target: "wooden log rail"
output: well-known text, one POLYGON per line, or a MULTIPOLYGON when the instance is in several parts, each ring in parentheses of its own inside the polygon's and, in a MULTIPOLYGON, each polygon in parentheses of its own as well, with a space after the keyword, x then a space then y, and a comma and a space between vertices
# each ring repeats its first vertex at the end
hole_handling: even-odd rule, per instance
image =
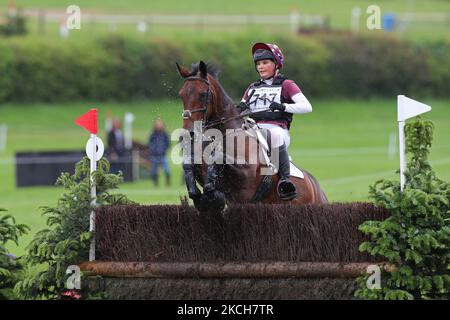
MULTIPOLYGON (((87 275, 98 275, 106 277, 132 277, 137 278, 141 277, 156 278, 292 278, 355 278, 366 272, 368 266, 376 264, 371 262, 353 263, 311 262, 260 262, 252 263, 248 262, 234 263, 174 262, 118 262, 94 261, 81 263, 79 268, 87 275)), ((377 263, 380 268, 389 271, 393 271, 393 266, 382 263, 377 263)))

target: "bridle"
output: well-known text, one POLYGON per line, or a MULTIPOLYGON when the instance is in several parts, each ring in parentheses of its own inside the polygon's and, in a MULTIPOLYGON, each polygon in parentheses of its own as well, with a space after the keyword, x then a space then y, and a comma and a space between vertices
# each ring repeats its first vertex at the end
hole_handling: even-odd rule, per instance
MULTIPOLYGON (((191 110, 183 110, 182 116, 184 120, 189 120, 192 118, 192 114, 198 112, 202 112, 203 114, 202 124, 202 128, 205 129, 216 127, 217 125, 221 125, 233 120, 241 118, 246 115, 241 114, 237 116, 226 119, 227 118, 221 117, 220 119, 209 121, 208 124, 206 118, 208 111, 208 106, 211 99, 211 104, 214 104, 212 92, 211 90, 210 83, 207 79, 201 77, 195 76, 190 76, 186 78, 185 77, 184 81, 202 81, 208 85, 207 93, 204 102, 203 107, 191 110)), ((262 111, 267 111, 266 109, 262 111)))
POLYGON ((205 82, 208 86, 207 92, 204 101, 203 106, 200 108, 195 109, 191 110, 184 110, 182 114, 183 119, 185 120, 189 120, 192 118, 192 114, 197 112, 201 112, 203 113, 203 117, 202 122, 204 127, 206 124, 206 117, 210 100, 211 97, 211 101, 213 97, 210 86, 210 82, 206 79, 201 77, 193 76, 184 79, 185 83, 187 81, 200 81, 205 82))

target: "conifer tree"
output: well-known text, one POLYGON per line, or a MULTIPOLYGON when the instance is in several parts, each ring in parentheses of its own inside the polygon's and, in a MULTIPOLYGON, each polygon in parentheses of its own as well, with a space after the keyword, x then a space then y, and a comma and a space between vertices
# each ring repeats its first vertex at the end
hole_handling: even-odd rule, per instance
MULTIPOLYGON (((89 231, 89 219, 92 208, 90 190, 90 170, 89 159, 85 156, 76 166, 74 176, 63 172, 56 182, 67 190, 58 201, 56 207, 43 207, 43 213, 47 218, 47 228, 38 232, 27 248, 26 262, 29 270, 29 275, 15 286, 16 291, 21 298, 30 299, 58 299, 65 287, 68 276, 65 272, 69 266, 78 264, 89 259, 89 252, 90 242, 94 234, 89 231)), ((116 189, 123 179, 121 175, 109 174, 109 162, 103 158, 98 162, 98 167, 93 176, 96 184, 97 197, 96 202, 98 206, 110 204, 125 204, 130 202, 123 194, 109 193, 111 189, 116 189)))
POLYGON ((450 286, 449 266, 450 262, 450 184, 437 177, 428 160, 428 156, 432 142, 433 126, 432 121, 424 121, 419 118, 414 122, 408 123, 405 128, 406 138, 406 149, 410 157, 405 174, 405 185, 402 193, 399 181, 380 180, 370 187, 370 196, 377 205, 386 207, 391 213, 390 217, 383 221, 368 221, 360 226, 360 230, 369 236, 370 240, 361 244, 360 250, 365 251, 375 256, 380 256, 395 267, 391 272, 381 271, 381 289, 368 289, 366 285, 367 275, 358 279, 359 288, 356 292, 356 297, 370 299, 441 299, 448 298, 450 286))
MULTIPOLYGON (((0 300, 13 298, 13 294, 12 289, 19 279, 23 267, 19 259, 9 253, 5 246, 7 242, 12 241, 17 245, 20 236, 26 234, 30 228, 23 224, 17 224, 13 216, 9 215, 0 216, 0 300)), ((4 209, 0 209, 0 212, 7 211, 4 209)))

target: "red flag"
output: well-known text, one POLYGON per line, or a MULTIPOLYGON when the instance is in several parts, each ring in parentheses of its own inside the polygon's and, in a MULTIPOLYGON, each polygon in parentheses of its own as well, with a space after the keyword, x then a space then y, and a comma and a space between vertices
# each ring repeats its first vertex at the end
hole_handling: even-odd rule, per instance
POLYGON ((81 116, 77 119, 75 121, 76 124, 82 127, 93 134, 97 134, 98 130, 98 126, 97 109, 91 109, 91 110, 81 116))

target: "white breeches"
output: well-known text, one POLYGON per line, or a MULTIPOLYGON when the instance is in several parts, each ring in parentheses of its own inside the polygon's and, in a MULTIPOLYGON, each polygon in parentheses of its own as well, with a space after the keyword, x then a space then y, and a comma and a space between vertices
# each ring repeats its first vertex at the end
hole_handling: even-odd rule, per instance
POLYGON ((281 146, 282 146, 284 142, 288 148, 290 144, 290 138, 289 131, 277 125, 273 124, 264 123, 260 123, 257 125, 261 128, 269 130, 271 135, 271 142, 272 148, 280 147, 281 146))

